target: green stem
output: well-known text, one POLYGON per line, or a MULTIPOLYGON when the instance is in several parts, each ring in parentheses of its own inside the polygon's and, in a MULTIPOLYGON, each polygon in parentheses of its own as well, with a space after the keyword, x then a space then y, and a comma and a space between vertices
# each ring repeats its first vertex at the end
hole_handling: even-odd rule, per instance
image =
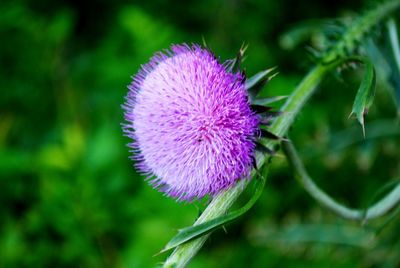
MULTIPOLYGON (((269 130, 279 136, 283 136, 293 122, 298 113, 315 90, 317 86, 330 66, 324 65, 318 65, 310 71, 287 100, 282 109, 284 115, 276 119, 269 130)), ((221 193, 214 198, 194 224, 195 225, 208 221, 216 217, 224 215, 236 200, 246 187, 250 180, 241 180, 233 187, 221 193)), ((185 267, 191 259, 203 245, 209 236, 208 234, 188 242, 176 248, 164 264, 164 267, 185 267)), ((267 159, 265 155, 259 154, 256 155, 257 165, 259 167, 263 166, 267 159)), ((265 145, 271 147, 277 142, 269 140, 265 145)), ((253 171, 251 175, 255 176, 255 171, 253 171)))
POLYGON ((326 63, 334 61, 341 57, 345 56, 347 54, 346 51, 354 51, 357 46, 356 44, 363 39, 366 34, 371 31, 371 28, 400 6, 400 0, 389 0, 391 1, 386 1, 377 5, 377 7, 368 11, 362 16, 358 17, 348 29, 341 39, 325 54, 322 61, 326 63))
MULTIPOLYGON (((394 57, 394 61, 397 68, 397 72, 399 72, 400 74, 400 49, 399 40, 396 23, 394 19, 390 18, 387 23, 387 26, 389 34, 389 38, 393 55, 394 57)), ((398 109, 397 107, 398 118, 399 116, 400 118, 400 103, 397 103, 399 101, 396 101, 398 109)))
POLYGON ((389 36, 392 50, 394 56, 394 60, 398 69, 397 71, 400 72, 400 50, 399 39, 397 31, 396 23, 394 19, 392 17, 387 23, 387 27, 389 32, 389 36))
MULTIPOLYGON (((269 130, 278 136, 282 136, 285 135, 288 129, 292 124, 295 118, 306 102, 314 92, 317 86, 320 82, 324 76, 327 71, 333 67, 330 65, 318 65, 308 73, 287 100, 281 109, 283 115, 277 118, 278 119, 274 122, 269 130)), ((273 142, 270 142, 266 145, 272 145, 273 142)))
MULTIPOLYGON (((242 192, 249 182, 249 180, 241 180, 233 187, 223 192, 214 198, 193 225, 197 225, 213 219, 220 216, 225 215, 228 210, 237 199, 241 192, 242 192)), ((205 235, 177 247, 166 261, 163 267, 185 267, 188 263, 196 254, 203 245, 208 238, 210 234, 205 235)))
POLYGON ((307 172, 294 146, 291 142, 283 142, 282 144, 287 158, 297 174, 300 183, 307 192, 322 205, 336 214, 346 219, 362 221, 365 221, 380 217, 385 214, 400 203, 400 183, 387 195, 375 204, 364 210, 351 209, 339 203, 332 198, 319 188, 307 172))

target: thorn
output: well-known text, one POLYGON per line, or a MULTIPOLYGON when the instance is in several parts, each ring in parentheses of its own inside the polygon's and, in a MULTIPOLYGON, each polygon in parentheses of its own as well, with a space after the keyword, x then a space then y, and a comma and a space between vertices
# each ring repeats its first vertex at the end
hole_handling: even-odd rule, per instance
POLYGON ((274 134, 269 131, 264 129, 260 129, 261 135, 261 137, 267 138, 275 140, 284 141, 288 141, 288 139, 281 137, 278 136, 274 134))
POLYGON ((360 121, 362 128, 364 140, 366 137, 365 126, 364 119, 362 116, 362 120, 360 121))
POLYGON ((202 35, 202 42, 204 47, 207 48, 208 48, 207 42, 206 41, 204 35, 202 35))
POLYGON ((164 248, 165 249, 163 249, 157 253, 156 253, 152 256, 153 258, 158 256, 166 252, 168 250, 164 248))
POLYGON ((263 85, 274 77, 277 74, 270 74, 273 72, 277 69, 276 65, 275 67, 270 68, 263 71, 259 72, 253 76, 247 79, 246 82, 245 86, 247 90, 259 84, 263 85))
MULTIPOLYGON (((272 74, 268 77, 268 81, 272 80, 273 78, 279 74, 279 72, 276 72, 272 74)), ((278 67, 273 67, 276 68, 278 67)))
POLYGON ((246 51, 249 45, 250 44, 245 44, 245 42, 243 42, 240 49, 239 50, 239 51, 243 56, 246 51))
POLYGON ((282 159, 285 159, 287 157, 283 154, 276 153, 274 156, 274 157, 282 159))
POLYGON ((271 107, 260 105, 251 105, 251 109, 255 112, 259 114, 261 113, 265 113, 270 111, 273 108, 271 107))
POLYGON ((279 111, 268 111, 261 114, 268 118, 274 118, 279 116, 283 114, 285 112, 279 111))
POLYGON ((252 104, 257 105, 266 105, 272 103, 277 102, 281 100, 285 99, 289 96, 276 96, 274 97, 270 97, 266 98, 258 99, 253 100, 252 104))
POLYGON ((255 157, 253 156, 251 156, 252 163, 253 167, 256 171, 258 171, 257 162, 255 157))
POLYGON ((355 113, 353 111, 349 114, 348 119, 352 118, 350 117, 355 113))
POLYGON ((264 154, 268 154, 274 156, 276 152, 273 150, 267 147, 261 143, 260 142, 256 142, 256 146, 255 150, 256 150, 264 154))

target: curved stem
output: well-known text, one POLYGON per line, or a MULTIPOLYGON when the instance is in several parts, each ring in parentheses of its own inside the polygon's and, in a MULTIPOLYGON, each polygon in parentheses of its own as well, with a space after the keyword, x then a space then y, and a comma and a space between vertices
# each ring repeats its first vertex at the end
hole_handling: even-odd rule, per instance
POLYGON ((361 210, 349 208, 339 203, 328 195, 316 185, 307 172, 294 146, 291 142, 282 142, 283 148, 288 159, 298 176, 299 181, 305 190, 322 205, 336 214, 346 219, 354 220, 365 221, 380 217, 385 214, 400 203, 400 184, 397 185, 392 191, 379 201, 365 210, 361 210))

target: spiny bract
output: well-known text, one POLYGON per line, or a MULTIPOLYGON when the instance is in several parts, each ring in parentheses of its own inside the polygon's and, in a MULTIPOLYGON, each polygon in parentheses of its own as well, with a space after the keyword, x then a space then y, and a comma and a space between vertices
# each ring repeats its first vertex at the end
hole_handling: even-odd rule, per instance
POLYGON ((226 69, 210 51, 197 45, 189 46, 185 44, 172 46, 170 51, 156 53, 148 64, 144 65, 130 84, 124 107, 126 124, 124 124, 124 132, 134 140, 128 145, 132 148, 133 158, 139 171, 147 175, 152 185, 167 195, 177 199, 189 201, 209 195, 213 196, 233 184, 239 179, 248 177, 252 167, 256 136, 258 132, 259 117, 251 110, 244 84, 245 76, 241 73, 230 73, 226 69))

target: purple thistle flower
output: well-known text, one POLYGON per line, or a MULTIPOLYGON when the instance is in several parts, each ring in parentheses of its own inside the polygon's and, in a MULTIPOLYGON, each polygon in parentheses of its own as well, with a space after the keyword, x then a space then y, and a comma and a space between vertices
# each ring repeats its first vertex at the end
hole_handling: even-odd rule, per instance
POLYGON ((189 46, 185 44, 172 46, 170 51, 155 54, 148 64, 144 65, 130 84, 124 107, 126 124, 124 124, 124 132, 134 140, 130 144, 137 169, 146 175, 152 185, 167 195, 177 199, 190 201, 208 195, 212 196, 227 188, 242 178, 248 178, 252 167, 256 136, 258 132, 259 118, 251 109, 244 83, 245 78, 242 73, 229 73, 211 52, 196 45, 189 46))

